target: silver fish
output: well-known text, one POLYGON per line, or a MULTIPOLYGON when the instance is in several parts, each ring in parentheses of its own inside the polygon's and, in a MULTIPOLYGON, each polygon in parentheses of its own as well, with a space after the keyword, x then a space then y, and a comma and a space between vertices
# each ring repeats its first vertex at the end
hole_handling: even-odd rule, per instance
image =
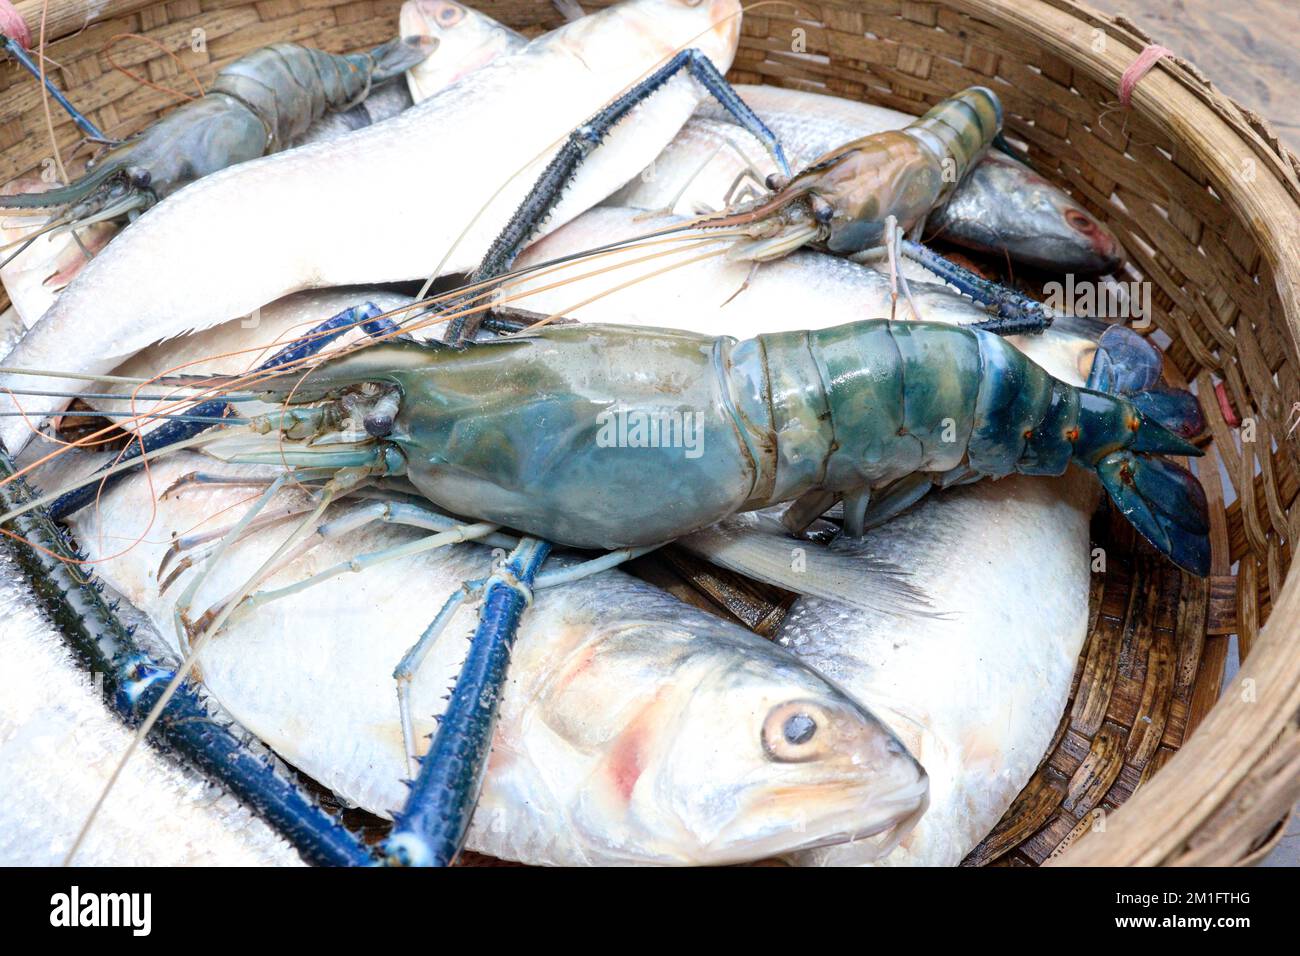
POLYGON ((1098 273, 1113 272, 1124 260, 1123 250, 1113 233, 1083 208, 1051 183, 1011 157, 993 150, 974 168, 949 202, 927 217, 927 233, 982 252, 1009 254, 1014 261, 1049 271, 1098 273))
MULTIPOLYGON (((106 708, 87 673, 67 647, 56 627, 38 610, 10 553, 0 550, 0 617, 5 622, 0 636, 0 864, 7 866, 50 866, 59 864, 130 740, 130 731, 106 708)), ((78 863, 89 865, 172 866, 301 865, 295 851, 247 809, 147 747, 126 768, 117 785, 117 799, 105 808, 78 857, 78 863)))
MULTIPOLYGON (((866 614, 843 603, 800 597, 777 633, 777 641, 868 706, 898 734, 932 777, 931 807, 918 825, 883 862, 887 865, 956 865, 994 826, 1029 779, 1049 745, 1066 703, 1076 660, 1087 631, 1089 581, 1088 521, 1096 501, 1096 486, 1089 477, 1074 470, 1063 479, 1018 477, 934 493, 914 509, 869 533, 857 551, 865 558, 895 562, 913 585, 930 594, 936 614, 906 618, 866 614)), ((876 862, 879 855, 851 845, 800 855, 800 864, 846 865, 876 862)))
POLYGON ((495 20, 450 0, 405 0, 399 14, 399 36, 428 36, 437 38, 439 42, 433 54, 406 72, 405 81, 393 81, 375 90, 361 103, 349 110, 328 114, 313 125, 299 145, 328 140, 393 117, 416 103, 420 103, 501 56, 516 52, 526 45, 527 38, 495 20))
MULTIPOLYGON (((779 648, 729 622, 695 609, 620 571, 538 592, 518 634, 483 792, 466 845, 500 857, 542 864, 711 864, 740 862, 856 838, 886 853, 925 809, 927 783, 919 765, 870 713, 779 648)), ((231 714, 281 756, 348 800, 385 816, 405 803, 405 759, 391 674, 395 664, 462 580, 484 575, 492 557, 485 546, 459 545, 410 557, 342 580, 341 586, 302 591, 239 614, 198 656, 203 683, 231 714)), ((149 504, 155 491, 211 461, 187 454, 158 461, 151 469, 153 485, 139 474, 109 492, 75 521, 75 533, 92 558, 121 551, 126 543, 141 539, 128 553, 98 565, 101 576, 169 635, 175 594, 160 595, 156 574, 174 532, 184 535, 214 514, 236 515, 249 489, 205 486, 174 491, 149 504)), ((464 655, 475 612, 463 606, 422 667, 412 689, 417 734, 429 734, 464 655)), ((281 586, 345 560, 415 539, 415 530, 371 524, 340 538, 326 538, 266 584, 281 586)), ((234 545, 197 597, 199 607, 228 595, 268 556, 281 537, 271 531, 234 545)))
MULTIPOLYGON (((738 0, 628 0, 540 37, 516 54, 503 56, 401 115, 332 142, 295 149, 238 165, 196 181, 150 209, 80 273, 9 358, 12 365, 77 373, 102 373, 157 340, 221 324, 301 288, 408 280, 474 268, 568 133, 682 46, 696 47, 722 70, 728 69, 739 38, 738 0), (364 228, 340 218, 339 209, 364 209, 364 228)), ((586 162, 547 222, 554 228, 610 194, 661 150, 704 95, 690 77, 678 75, 635 112, 635 122, 620 124, 586 162)), ((31 434, 21 419, 5 418, 0 438, 16 454, 31 434)), ((51 390, 71 391, 76 381, 53 379, 51 390)), ((10 374, 0 384, 16 387, 10 374)))
POLYGON ((529 43, 524 36, 482 13, 450 0, 406 0, 399 13, 399 36, 423 35, 436 36, 440 42, 434 55, 407 72, 407 84, 412 102, 419 103, 453 85, 466 76, 502 56, 517 52, 529 43))

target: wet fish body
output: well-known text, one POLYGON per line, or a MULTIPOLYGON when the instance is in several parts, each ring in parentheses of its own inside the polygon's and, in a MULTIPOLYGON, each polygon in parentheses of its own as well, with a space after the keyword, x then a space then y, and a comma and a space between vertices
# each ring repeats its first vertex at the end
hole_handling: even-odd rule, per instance
MULTIPOLYGON (((11 365, 101 373, 152 343, 184 331, 213 327, 301 288, 417 279, 436 271, 465 271, 475 266, 568 131, 684 44, 701 49, 723 71, 730 65, 739 31, 738 3, 722 0, 690 5, 684 0, 630 0, 540 37, 518 53, 499 58, 426 102, 390 120, 326 144, 316 144, 245 163, 201 179, 149 210, 78 275, 11 357, 11 365), (338 208, 367 209, 366 229, 347 228, 338 219, 338 208), (257 211, 256 228, 238 210, 257 211), (454 184, 452 188, 428 189, 429 182, 454 184), (543 157, 520 168, 521 157, 543 157), (473 145, 449 150, 452 142, 473 145)), ((659 152, 695 108, 702 93, 689 77, 676 77, 621 124, 586 162, 547 224, 556 227, 615 190, 659 152)), ((21 420, 5 419, 0 436, 13 452, 24 445, 30 432, 21 420)), ((76 381, 51 380, 51 389, 71 390, 76 381)))
MULTIPOLYGON (((934 615, 911 619, 867 614, 843 604, 812 597, 799 598, 778 631, 776 641, 842 687, 887 722, 932 776, 931 808, 901 845, 881 862, 885 865, 956 866, 997 823, 1038 766, 1060 721, 1087 626, 1089 582, 1088 528, 1098 489, 1093 479, 1073 469, 1065 478, 1049 479, 1020 476, 953 489, 930 496, 909 512, 870 532, 858 551, 864 557, 896 563, 914 586, 931 595, 934 615)), ((802 853, 795 858, 802 865, 854 865, 877 862, 874 854, 851 845, 802 853)))
MULTIPOLYGON (((618 571, 537 593, 515 645, 487 778, 467 846, 504 858, 549 864, 671 864, 736 862, 863 833, 886 845, 911 824, 924 801, 925 775, 873 717, 779 648, 728 622, 690 607, 618 571), (819 733, 798 744, 785 739, 785 722, 798 714, 813 715, 819 733), (788 825, 796 815, 805 822, 798 833, 788 825)), ((461 581, 484 575, 492 558, 486 547, 463 545, 407 559, 273 602, 237 617, 201 654, 198 665, 205 685, 230 712, 285 759, 351 801, 386 816, 405 802, 405 761, 391 673, 394 665, 461 581)), ((159 597, 155 574, 172 531, 185 531, 212 513, 236 515, 248 489, 205 488, 176 491, 158 502, 158 514, 137 548, 100 566, 102 577, 164 630, 170 626, 174 593, 159 597)), ((93 555, 117 551, 147 528, 149 486, 138 475, 103 496, 96 521, 88 511, 75 522, 76 534, 93 555)), ((475 610, 463 607, 417 676, 412 689, 417 735, 429 734, 465 652, 475 610)), ((417 531, 375 525, 316 547, 270 583, 282 585, 347 559, 417 538, 417 531)), ((198 599, 203 606, 235 589, 281 540, 274 530, 235 546, 198 599)), ((206 463, 190 455, 158 462, 152 469, 157 488, 206 463)))

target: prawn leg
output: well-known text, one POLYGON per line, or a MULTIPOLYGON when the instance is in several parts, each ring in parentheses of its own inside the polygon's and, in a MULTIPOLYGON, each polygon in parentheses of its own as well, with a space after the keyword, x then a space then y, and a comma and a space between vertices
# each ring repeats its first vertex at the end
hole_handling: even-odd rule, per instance
MULTIPOLYGON (((711 94, 738 123, 762 142, 772 156, 782 176, 790 176, 790 167, 776 136, 744 102, 708 58, 699 49, 691 48, 678 53, 662 67, 613 101, 572 132, 492 245, 469 281, 471 285, 493 278, 508 270, 537 227, 551 212, 582 162, 603 140, 610 130, 635 107, 647 99, 679 72, 686 70, 711 94)), ((472 340, 480 322, 479 315, 461 315, 451 322, 444 338, 446 344, 459 345, 472 340)), ((456 303, 450 303, 444 310, 450 311, 456 303)))
POLYGON ((60 90, 56 88, 47 73, 43 78, 40 69, 32 60, 20 44, 8 36, 3 38, 6 51, 28 72, 39 81, 43 81, 45 87, 58 104, 65 110, 75 123, 90 139, 100 142, 110 142, 98 128, 74 106, 60 90))
POLYGON ((865 262, 877 259, 883 254, 888 257, 899 255, 915 261, 990 311, 991 316, 988 320, 971 323, 967 327, 1004 336, 1041 333, 1051 326, 1055 315, 1045 304, 1012 289, 978 275, 915 240, 900 237, 885 245, 865 250, 849 256, 852 261, 865 262))
MULTIPOLYGON (((403 657, 394 671, 399 707, 399 717, 410 774, 413 780, 419 772, 419 757, 416 751, 414 728, 410 699, 410 685, 423 661, 460 606, 468 599, 477 600, 482 594, 488 580, 482 579, 463 583, 462 587, 448 598, 433 621, 403 657)), ((533 591, 567 584, 610 569, 649 552, 653 547, 620 549, 571 567, 539 574, 532 585, 533 591)), ((489 537, 480 539, 489 544, 496 543, 489 537)))
MULTIPOLYGON (((319 324, 298 341, 281 349, 257 369, 262 371, 297 362, 316 354, 345 333, 358 326, 372 338, 396 332, 396 324, 381 315, 381 310, 371 301, 345 310, 319 324)), ((196 404, 187 417, 194 420, 174 419, 145 435, 136 435, 115 464, 142 460, 142 456, 196 436, 235 414, 229 402, 218 399, 196 404)), ((57 520, 62 520, 94 501, 97 495, 116 484, 131 469, 126 469, 104 477, 101 481, 83 485, 61 496, 50 505, 50 515, 57 520)))
MULTIPOLYGON (((403 812, 395 817, 395 828, 382 846, 385 861, 395 866, 450 866, 461 850, 481 787, 510 656, 522 614, 531 601, 534 578, 552 548, 549 543, 527 536, 484 584, 479 623, 429 752, 420 762, 420 769, 403 812)), ((444 624, 451 617, 443 611, 444 624)))
POLYGON ((1046 305, 1012 289, 977 275, 920 243, 902 238, 898 243, 899 252, 931 270, 960 291, 991 310, 995 317, 985 322, 973 323, 970 327, 1004 336, 1041 333, 1053 323, 1054 315, 1046 305))
MULTIPOLYGON (((356 866, 373 862, 364 842, 282 776, 267 756, 254 751, 234 727, 211 711, 189 682, 182 684, 167 705, 151 739, 161 747, 176 754, 189 767, 228 792, 251 809, 296 848, 306 862, 319 865, 356 866)), ((148 654, 102 595, 102 586, 76 563, 84 559, 72 545, 66 533, 40 508, 26 512, 14 521, 14 531, 38 546, 13 549, 37 596, 59 624, 75 651, 90 661, 93 672, 104 675, 105 700, 126 724, 134 725, 152 706, 175 672, 148 654)), ((10 511, 26 505, 34 495, 23 479, 17 477, 8 455, 0 448, 0 474, 11 480, 0 486, 0 506, 10 511)))

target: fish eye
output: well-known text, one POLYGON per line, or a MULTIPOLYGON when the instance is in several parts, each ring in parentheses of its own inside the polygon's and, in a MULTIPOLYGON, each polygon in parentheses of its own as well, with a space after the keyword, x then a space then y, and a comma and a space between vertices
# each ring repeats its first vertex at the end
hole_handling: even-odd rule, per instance
POLYGON ((439 3, 435 11, 434 16, 439 25, 445 27, 451 26, 463 19, 465 15, 465 9, 457 4, 449 2, 439 3))
POLYGON ((1085 214, 1073 209, 1067 209, 1065 213, 1065 219, 1070 226, 1080 232, 1089 233, 1093 231, 1092 222, 1085 214))
POLYGON ((778 762, 789 763, 809 761, 823 756, 825 735, 818 732, 830 722, 826 714, 819 706, 809 701, 792 701, 777 706, 770 711, 765 720, 762 733, 762 745, 765 752, 770 758, 778 762))
POLYGON ((808 714, 798 713, 787 718, 783 726, 783 733, 786 741, 791 744, 796 745, 804 744, 811 740, 817 729, 816 723, 808 714))

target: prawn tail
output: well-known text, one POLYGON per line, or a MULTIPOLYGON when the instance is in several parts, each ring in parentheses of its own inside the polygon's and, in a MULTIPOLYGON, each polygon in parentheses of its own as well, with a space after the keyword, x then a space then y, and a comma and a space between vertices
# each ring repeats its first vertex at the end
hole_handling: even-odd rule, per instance
POLYGON ((980 86, 973 86, 938 103, 925 114, 906 128, 905 132, 928 145, 936 155, 952 161, 955 165, 953 181, 959 181, 1001 133, 1003 121, 1003 110, 998 96, 990 89, 980 86))
POLYGON ((1143 537, 1181 568, 1202 578, 1209 574, 1211 553, 1208 532, 1208 510, 1205 494, 1197 478, 1188 470, 1166 459, 1125 450, 1112 453, 1095 465, 1101 483, 1119 510, 1143 537))
POLYGON ((1165 454, 1201 454, 1186 442, 1206 427, 1195 396, 1186 391, 1161 385, 1162 362, 1158 351, 1143 337, 1126 328, 1114 325, 1101 336, 1088 387, 1126 400, 1138 417, 1139 424, 1133 431, 1135 439, 1129 447, 1106 454, 1094 466, 1104 488, 1119 509, 1144 538, 1183 569, 1200 576, 1208 575, 1210 564, 1208 508, 1205 493, 1197 478, 1185 467, 1159 456, 1165 454))
POLYGON ((393 39, 371 50, 368 55, 371 65, 371 83, 376 85, 395 78, 424 61, 436 48, 439 41, 435 36, 413 35, 393 39))
POLYGON ((1203 431, 1206 425, 1196 397, 1186 390, 1170 388, 1161 384, 1163 362, 1159 351, 1142 336, 1124 326, 1110 326, 1100 337, 1088 383, 1089 388, 1126 398, 1147 416, 1181 437, 1190 439, 1203 431))

